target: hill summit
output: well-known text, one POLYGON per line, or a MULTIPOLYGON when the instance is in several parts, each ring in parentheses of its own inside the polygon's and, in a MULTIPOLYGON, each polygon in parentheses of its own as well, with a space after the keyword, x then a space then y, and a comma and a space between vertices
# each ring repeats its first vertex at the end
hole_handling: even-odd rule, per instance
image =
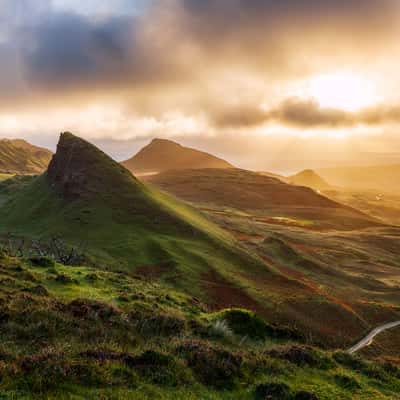
POLYGON ((35 146, 22 139, 2 139, 0 142, 0 173, 19 174, 38 174, 45 171, 49 163, 53 153, 47 149, 35 146))
POLYGON ((126 184, 133 185, 140 183, 122 166, 113 160, 103 152, 91 144, 80 138, 68 132, 61 134, 56 153, 51 160, 47 173, 48 179, 52 186, 56 187, 58 191, 65 199, 76 199, 93 195, 98 196, 110 190, 115 186, 119 185, 122 191, 126 184))
POLYGON ((299 186, 303 186, 311 188, 315 190, 320 190, 318 191, 327 190, 331 188, 331 187, 323 178, 314 171, 310 169, 302 171, 297 174, 292 176, 288 178, 289 183, 299 186))
POLYGON ((154 139, 150 144, 146 146, 133 157, 122 164, 134 173, 157 173, 173 169, 182 169, 219 168, 223 169, 232 168, 234 166, 222 159, 205 152, 183 146, 173 141, 162 139, 154 139))
POLYGON ((232 242, 232 238, 191 208, 167 195, 147 186, 138 180, 126 169, 93 145, 70 133, 62 133, 60 138, 56 153, 50 163, 47 173, 33 179, 31 183, 21 190, 0 210, 1 232, 12 232, 18 235, 30 238, 43 238, 62 237, 66 243, 76 244, 87 243, 87 255, 98 265, 110 268, 116 267, 132 271, 138 268, 144 270, 149 266, 160 268, 165 265, 174 267, 173 272, 166 268, 166 273, 180 274, 188 280, 195 279, 195 272, 200 268, 210 269, 218 265, 235 265, 240 266, 249 263, 247 255, 238 253, 232 242))

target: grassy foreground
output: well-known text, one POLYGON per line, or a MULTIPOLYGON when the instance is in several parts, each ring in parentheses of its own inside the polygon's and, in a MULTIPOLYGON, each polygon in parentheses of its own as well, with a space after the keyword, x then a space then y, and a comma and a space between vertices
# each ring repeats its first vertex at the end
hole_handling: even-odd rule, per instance
POLYGON ((42 258, 23 260, 0 253, 0 397, 6 399, 265 399, 396 399, 400 390, 400 368, 388 363, 374 363, 339 352, 326 352, 306 345, 300 333, 284 327, 271 325, 246 310, 229 309, 211 313, 196 299, 159 284, 148 282, 141 277, 124 273, 101 271, 87 267, 67 267, 42 258))

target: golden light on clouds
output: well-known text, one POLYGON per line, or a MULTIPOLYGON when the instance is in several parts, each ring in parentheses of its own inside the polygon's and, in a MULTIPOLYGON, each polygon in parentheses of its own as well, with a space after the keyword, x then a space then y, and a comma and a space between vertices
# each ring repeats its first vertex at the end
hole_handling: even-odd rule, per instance
MULTIPOLYGON (((332 0, 206 0, 117 0, 113 2, 89 0, 83 3, 73 0, 23 0, 24 7, 16 7, 20 0, 0 0, 0 137, 21 137, 53 147, 60 131, 71 130, 87 138, 121 148, 124 141, 136 145, 157 136, 171 138, 214 153, 221 143, 220 156, 231 149, 233 162, 242 157, 244 143, 257 143, 250 156, 266 162, 281 142, 309 141, 317 158, 332 145, 328 141, 345 142, 351 136, 356 147, 372 149, 377 147, 400 152, 400 141, 394 142, 400 131, 400 91, 399 67, 400 4, 398 0, 349 0, 336 2, 332 0)), ((122 157, 117 151, 113 156, 122 157)))
POLYGON ((322 108, 332 108, 341 109, 352 112, 378 104, 380 99, 376 92, 376 88, 373 82, 361 76, 354 72, 340 71, 331 73, 318 75, 310 79, 304 94, 308 97, 314 98, 322 108))

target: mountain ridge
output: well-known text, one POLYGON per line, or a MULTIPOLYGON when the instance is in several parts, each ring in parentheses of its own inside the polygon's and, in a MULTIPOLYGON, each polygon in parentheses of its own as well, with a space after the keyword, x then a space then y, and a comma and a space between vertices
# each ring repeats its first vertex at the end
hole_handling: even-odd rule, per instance
POLYGON ((133 173, 156 173, 172 169, 201 168, 233 168, 232 164, 220 158, 205 152, 193 148, 187 147, 173 141, 165 139, 155 138, 146 146, 139 151, 136 155, 121 163, 133 173))

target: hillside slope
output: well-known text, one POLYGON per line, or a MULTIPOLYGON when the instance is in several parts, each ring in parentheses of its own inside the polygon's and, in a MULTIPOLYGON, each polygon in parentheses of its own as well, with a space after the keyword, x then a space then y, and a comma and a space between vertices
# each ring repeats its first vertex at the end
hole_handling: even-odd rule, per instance
POLYGON ((351 228, 375 225, 379 223, 371 217, 356 210, 329 199, 317 193, 309 188, 287 184, 278 179, 249 171, 237 169, 222 170, 218 169, 192 169, 181 171, 167 171, 163 173, 145 178, 149 182, 166 191, 184 200, 203 205, 207 204, 222 207, 229 207, 241 210, 254 210, 267 213, 273 217, 296 217, 314 220, 320 222, 325 221, 331 225, 338 227, 342 226, 351 228))
POLYGON ((130 172, 89 143, 68 133, 61 134, 57 151, 50 164, 47 173, 35 179, 17 192, 15 196, 0 210, 1 223, 0 232, 11 232, 26 237, 60 237, 76 245, 84 243, 88 254, 96 264, 113 269, 124 269, 130 272, 138 270, 145 274, 154 270, 161 270, 160 274, 175 284, 198 289, 201 296, 198 284, 190 286, 187 282, 198 282, 200 274, 217 271, 222 275, 229 275, 232 270, 259 268, 265 269, 265 275, 270 274, 264 266, 257 267, 258 262, 245 252, 237 249, 232 238, 213 224, 189 207, 155 190, 149 188, 132 176, 130 172))
POLYGON ((23 140, 18 139, 14 140, 2 139, 0 142, 0 173, 11 174, 39 174, 45 171, 51 159, 52 155, 51 151, 47 150, 47 149, 35 146, 23 140))
POLYGON ((122 163, 125 167, 134 173, 156 173, 172 169, 201 168, 234 168, 231 164, 219 158, 204 152, 183 146, 170 140, 158 139, 154 139, 151 143, 140 151, 134 157, 122 163))
POLYGON ((84 266, 70 267, 55 263, 47 258, 20 259, 12 257, 0 250, 0 289, 2 317, 0 343, 2 362, 0 387, 1 397, 5 399, 48 400, 70 399, 85 400, 105 399, 216 400, 238 399, 245 400, 265 399, 312 400, 317 399, 338 400, 358 398, 387 400, 396 399, 400 382, 399 367, 382 361, 374 362, 340 352, 333 352, 306 345, 298 332, 265 322, 253 313, 239 309, 207 312, 204 305, 192 296, 185 295, 159 283, 145 281, 139 277, 84 266))
MULTIPOLYGON (((61 237, 69 246, 83 243, 88 265, 95 266, 98 270, 117 271, 129 276, 134 276, 161 283, 195 297, 206 305, 211 311, 229 307, 242 307, 255 311, 267 321, 295 327, 311 337, 326 344, 349 343, 354 337, 362 334, 368 325, 361 316, 320 290, 316 291, 310 283, 290 273, 274 260, 275 256, 272 251, 250 247, 233 238, 230 232, 219 227, 189 206, 138 181, 130 172, 89 143, 66 132, 61 136, 57 151, 46 173, 38 178, 31 178, 19 186, 16 192, 0 210, 0 234, 10 233, 28 239, 61 237), (336 336, 335 321, 340 321, 342 333, 336 336), (315 312, 310 315, 310 306, 315 312)), ((335 203, 318 195, 310 189, 299 188, 313 195, 313 202, 323 209, 331 210, 335 203)), ((225 184, 214 177, 217 186, 222 194, 225 184)), ((297 186, 285 185, 291 190, 298 191, 297 186)), ((279 187, 285 184, 274 181, 273 185, 279 187)))

